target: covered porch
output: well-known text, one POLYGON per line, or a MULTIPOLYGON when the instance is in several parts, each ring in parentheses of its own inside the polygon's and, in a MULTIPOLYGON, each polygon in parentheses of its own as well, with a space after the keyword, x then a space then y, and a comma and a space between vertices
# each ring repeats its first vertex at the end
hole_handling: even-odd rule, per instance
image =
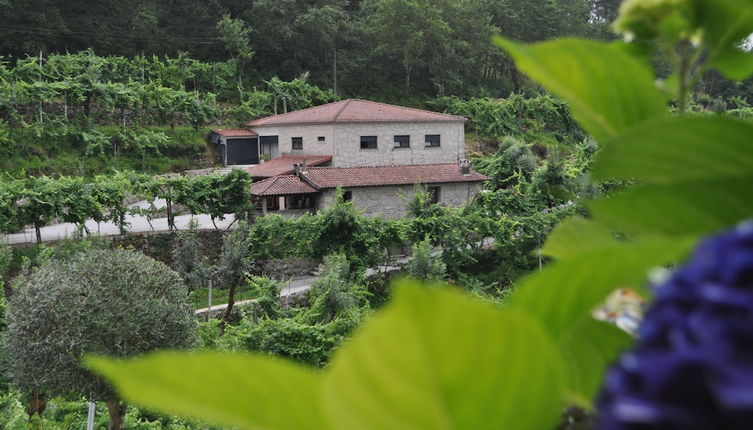
POLYGON ((251 193, 253 202, 256 204, 257 211, 263 216, 273 212, 276 213, 286 213, 290 214, 311 212, 316 210, 320 191, 312 186, 302 181, 296 175, 284 175, 269 178, 258 182, 252 183, 251 193))

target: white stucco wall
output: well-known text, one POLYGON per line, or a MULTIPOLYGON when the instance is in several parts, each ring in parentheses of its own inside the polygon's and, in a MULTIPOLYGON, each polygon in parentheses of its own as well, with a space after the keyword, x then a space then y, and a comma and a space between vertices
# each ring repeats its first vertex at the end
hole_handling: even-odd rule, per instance
POLYGON ((380 165, 398 165, 455 162, 465 158, 464 137, 464 122, 432 122, 358 123, 347 123, 300 125, 259 126, 251 128, 261 136, 278 136, 280 155, 333 155, 332 166, 337 167, 380 165), (360 136, 377 136, 377 149, 360 149, 360 136), (410 135, 410 148, 394 148, 394 135, 410 135), (425 147, 425 137, 428 133, 441 135, 440 147, 425 147), (303 137, 303 150, 292 150, 292 137, 303 137), (317 142, 320 135, 325 137, 325 143, 317 142))
MULTIPOLYGON (((366 216, 379 216, 385 219, 396 219, 404 217, 407 213, 407 202, 412 198, 415 187, 411 185, 398 186, 362 187, 344 188, 344 191, 352 191, 352 200, 356 208, 366 216)), ((472 200, 481 189, 483 184, 476 182, 460 183, 428 184, 428 186, 440 186, 440 204, 447 206, 460 206, 472 200)), ((323 190, 317 203, 319 210, 329 207, 335 201, 336 189, 323 190)))

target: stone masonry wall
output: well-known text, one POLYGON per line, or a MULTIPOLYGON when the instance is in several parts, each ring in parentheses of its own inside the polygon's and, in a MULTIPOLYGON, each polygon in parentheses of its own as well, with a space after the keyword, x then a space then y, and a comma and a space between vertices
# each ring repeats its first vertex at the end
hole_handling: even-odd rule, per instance
POLYGON ((294 125, 264 126, 252 127, 252 129, 261 136, 278 136, 279 150, 279 155, 332 155, 334 150, 333 131, 333 124, 322 124, 300 125, 294 125), (292 137, 303 137, 303 150, 292 150, 292 137), (325 138, 324 143, 317 140, 321 136, 325 138))
POLYGON ((464 142, 464 122, 380 123, 346 123, 305 125, 261 126, 252 128, 261 136, 278 136, 280 155, 333 155, 332 167, 388 165, 428 164, 433 163, 456 162, 465 157, 464 142), (360 149, 360 136, 377 136, 377 149, 360 149), (410 135, 410 148, 394 148, 394 135, 410 135), (425 138, 427 134, 440 134, 440 147, 425 147, 425 138), (292 150, 292 137, 303 137, 303 150, 292 150), (325 138, 324 144, 318 141, 319 135, 325 138))
POLYGON ((400 165, 457 162, 464 157, 464 122, 427 122, 425 123, 385 123, 337 124, 334 129, 336 147, 333 156, 333 167, 348 166, 400 165), (360 136, 377 136, 377 149, 360 149, 360 136), (394 148, 394 135, 410 135, 410 148, 394 148), (425 147, 425 138, 427 134, 440 134, 440 147, 425 147))
MULTIPOLYGON (((407 215, 407 202, 412 198, 415 187, 411 185, 397 186, 365 187, 344 188, 344 191, 352 191, 352 200, 356 208, 366 216, 379 216, 385 219, 398 219, 407 215)), ((440 186, 440 204, 447 206, 460 206, 472 200, 480 191, 482 183, 454 183, 432 184, 428 186, 440 186)), ((330 189, 322 192, 318 202, 318 209, 323 209, 333 204, 336 196, 336 190, 330 189)))

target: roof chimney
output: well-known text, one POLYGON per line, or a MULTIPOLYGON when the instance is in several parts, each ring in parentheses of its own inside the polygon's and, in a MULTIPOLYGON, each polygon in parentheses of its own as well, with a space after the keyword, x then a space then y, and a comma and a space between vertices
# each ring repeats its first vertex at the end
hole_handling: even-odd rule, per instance
POLYGON ((464 176, 470 176, 471 174, 470 172, 471 168, 470 161, 466 159, 462 159, 459 163, 460 171, 464 176))
POLYGON ((293 166, 295 175, 300 177, 301 175, 301 170, 303 166, 303 164, 301 163, 294 163, 293 166))

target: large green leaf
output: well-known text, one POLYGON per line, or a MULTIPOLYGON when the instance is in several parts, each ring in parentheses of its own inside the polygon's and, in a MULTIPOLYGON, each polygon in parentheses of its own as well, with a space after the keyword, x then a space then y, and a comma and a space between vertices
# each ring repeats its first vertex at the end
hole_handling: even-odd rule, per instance
POLYGON ((605 142, 632 126, 647 119, 666 114, 666 96, 656 88, 653 74, 648 66, 615 45, 580 39, 561 39, 525 46, 497 37, 494 42, 508 51, 515 61, 518 68, 553 93, 567 102, 578 122, 600 142, 605 142))
POLYGON ((572 401, 587 407, 591 405, 591 401, 596 395, 601 384, 605 370, 613 362, 620 352, 624 351, 632 344, 633 340, 628 334, 613 325, 599 321, 587 316, 564 331, 558 342, 564 354, 568 368, 566 374, 568 378, 568 388, 572 401))
POLYGON ((594 217, 602 222, 629 233, 654 233, 670 235, 701 234, 710 233, 735 224, 741 220, 753 216, 753 170, 746 176, 727 178, 717 178, 701 181, 691 181, 675 184, 647 185, 634 188, 626 192, 615 194, 608 198, 588 202, 587 205, 594 217))
POLYGON ((554 263, 542 271, 530 276, 523 281, 511 299, 511 306, 522 308, 542 321, 555 338, 562 336, 563 332, 586 316, 612 291, 619 287, 631 286, 637 288, 643 287, 650 268, 664 264, 675 262, 684 257, 694 241, 690 239, 667 239, 653 238, 625 243, 618 243, 601 246, 575 256, 565 261, 554 263))
POLYGON ((654 121, 636 126, 623 134, 601 150, 593 166, 592 173, 596 179, 615 178, 632 178, 640 181, 658 183, 674 183, 683 181, 719 177, 744 176, 753 173, 753 123, 738 119, 715 116, 706 117, 677 117, 654 121))
POLYGON ((126 401, 174 414, 191 417, 223 425, 236 426, 245 429, 291 430, 300 429, 322 429, 326 427, 320 402, 320 376, 316 371, 285 361, 267 356, 254 356, 243 354, 224 354, 215 352, 185 353, 159 353, 126 361, 94 357, 87 358, 88 366, 102 374, 117 386, 119 392, 126 401))
POLYGON ((327 412, 335 429, 453 429, 500 428, 521 430, 553 428, 557 419, 562 392, 560 378, 563 368, 559 352, 536 321, 519 312, 501 309, 447 289, 399 285, 388 310, 377 315, 347 344, 334 357, 324 381, 327 412))
POLYGON ((695 13, 703 30, 703 38, 709 47, 706 60, 708 67, 717 68, 728 77, 732 79, 741 80, 749 76, 753 68, 753 55, 741 52, 739 46, 753 31, 753 0, 694 0, 695 13))
POLYGON ((603 245, 616 242, 609 229, 605 226, 592 220, 585 219, 579 216, 573 216, 559 223, 549 236, 541 252, 545 255, 561 260, 565 259, 603 245))

